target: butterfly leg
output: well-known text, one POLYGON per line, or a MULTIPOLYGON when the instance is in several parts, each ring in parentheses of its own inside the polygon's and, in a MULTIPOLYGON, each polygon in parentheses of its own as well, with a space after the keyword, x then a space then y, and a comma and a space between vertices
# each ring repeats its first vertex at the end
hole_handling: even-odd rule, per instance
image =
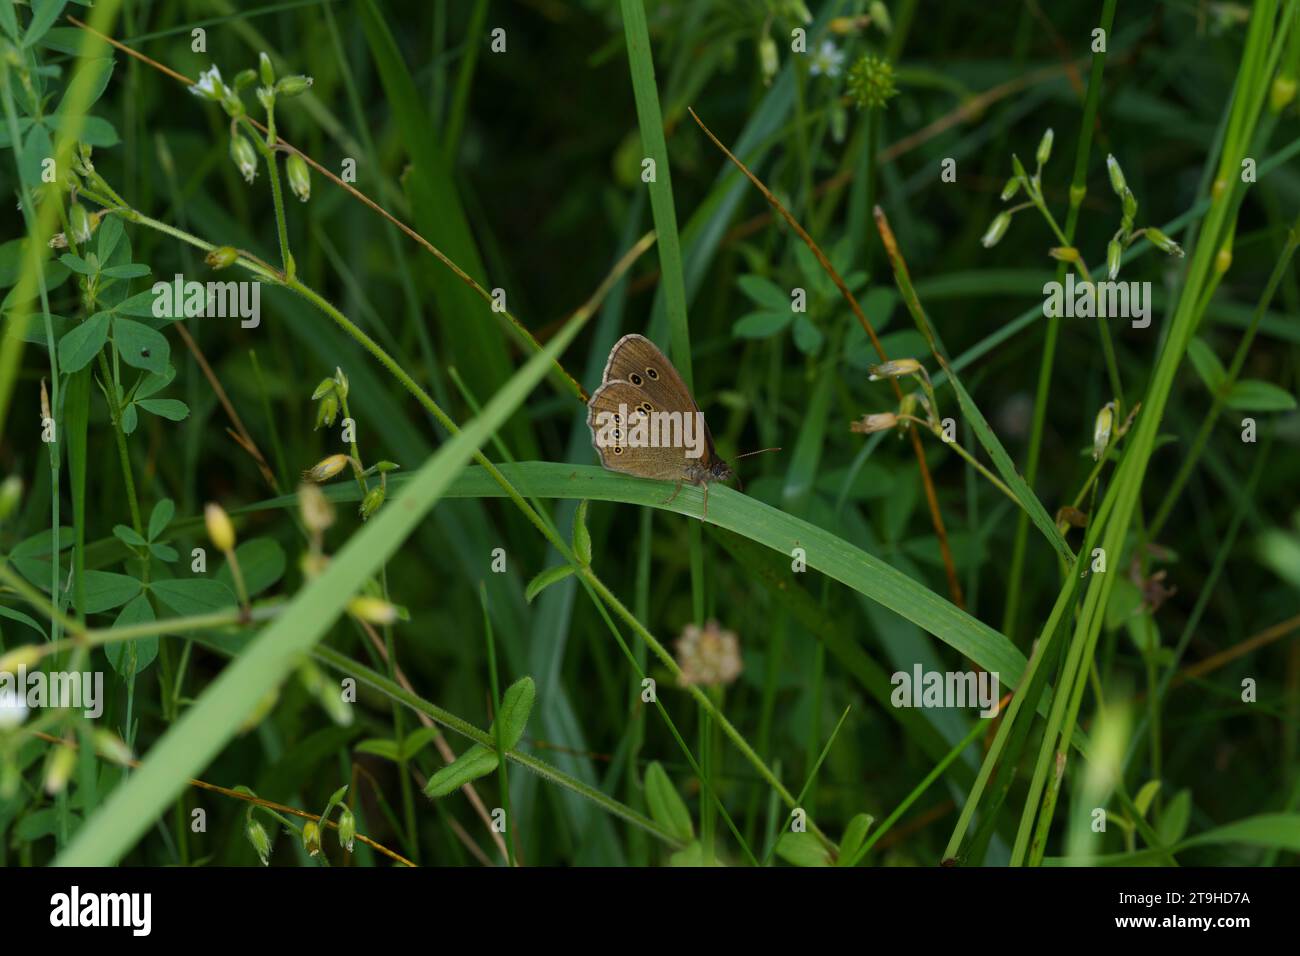
POLYGON ((683 484, 683 480, 679 480, 676 484, 674 492, 662 503, 667 505, 673 502, 680 492, 683 484))

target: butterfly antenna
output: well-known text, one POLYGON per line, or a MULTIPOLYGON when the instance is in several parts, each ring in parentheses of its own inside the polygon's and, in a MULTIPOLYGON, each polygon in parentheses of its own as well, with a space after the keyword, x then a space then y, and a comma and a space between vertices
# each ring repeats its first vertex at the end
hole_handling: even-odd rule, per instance
MULTIPOLYGON (((741 454, 736 456, 735 460, 767 452, 775 452, 783 450, 779 447, 771 447, 741 454)), ((743 493, 743 483, 739 475, 733 467, 733 472, 737 482, 738 490, 743 493)))
POLYGON ((778 452, 783 449, 780 447, 772 447, 749 452, 736 456, 737 461, 738 459, 768 452, 778 452))

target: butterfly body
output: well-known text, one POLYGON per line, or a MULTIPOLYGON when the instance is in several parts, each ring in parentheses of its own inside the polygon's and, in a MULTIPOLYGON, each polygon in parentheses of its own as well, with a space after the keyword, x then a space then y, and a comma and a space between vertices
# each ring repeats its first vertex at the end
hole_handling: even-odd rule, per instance
POLYGON ((665 355, 643 335, 624 335, 612 348, 599 386, 588 402, 588 423, 601 464, 609 470, 641 477, 673 481, 704 486, 707 498, 707 483, 730 479, 734 472, 717 454, 707 424, 687 386, 665 355))

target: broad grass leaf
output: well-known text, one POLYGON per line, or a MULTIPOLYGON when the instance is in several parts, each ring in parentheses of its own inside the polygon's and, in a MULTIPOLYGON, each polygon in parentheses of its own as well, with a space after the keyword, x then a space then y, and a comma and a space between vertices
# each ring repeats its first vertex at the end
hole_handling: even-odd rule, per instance
MULTIPOLYGON (((237 547, 235 553, 249 596, 256 596, 274 586, 283 576, 286 566, 286 558, 282 546, 274 539, 262 537, 248 540, 237 547)), ((224 562, 214 577, 234 593, 235 589, 233 577, 228 562, 224 562)))
POLYGON ((99 312, 83 322, 70 328, 63 336, 58 345, 58 355, 60 371, 70 373, 78 371, 90 363, 98 354, 107 339, 110 315, 106 312, 99 312))
POLYGON ((1258 412, 1272 412, 1293 410, 1298 406, 1294 396, 1278 386, 1268 382, 1257 380, 1239 380, 1234 384, 1225 397, 1224 402, 1230 408, 1241 411, 1258 412))
POLYGON ((1200 338, 1193 338, 1188 345, 1187 354, 1197 374, 1210 392, 1217 393, 1226 378, 1226 370, 1209 345, 1200 338))
POLYGON ((427 783, 424 792, 428 797, 437 798, 444 796, 496 770, 498 763, 497 753, 480 744, 474 744, 452 763, 433 774, 427 783))
POLYGON ((644 777, 644 787, 647 806, 652 818, 682 842, 688 842, 694 839, 694 828, 688 809, 663 767, 656 760, 647 767, 644 777))
POLYGON ((1270 813, 1253 816, 1218 827, 1184 840, 1181 846, 1186 847, 1212 844, 1237 843, 1266 848, 1273 848, 1295 853, 1300 851, 1300 813, 1270 813))
POLYGON ((1183 837, 1190 821, 1191 809, 1191 792, 1187 789, 1180 790, 1164 809, 1156 829, 1162 843, 1167 846, 1175 846, 1183 837))
POLYGON ((796 315, 793 327, 793 339, 796 346, 800 351, 808 355, 815 355, 820 352, 825 338, 822 332, 807 314, 801 313, 796 315))
POLYGON ((231 588, 219 580, 202 578, 182 578, 169 580, 157 580, 148 586, 160 602, 180 616, 194 616, 234 608, 237 604, 237 599, 231 588))
POLYGON ((139 322, 118 316, 113 321, 113 339, 123 362, 134 367, 160 374, 169 366, 170 349, 166 338, 159 332, 139 322))
POLYGON ((118 573, 93 570, 87 570, 83 577, 85 607, 81 609, 85 614, 98 613, 123 605, 138 595, 142 589, 142 583, 134 577, 118 573))
POLYGON ((509 750, 514 748, 522 737, 536 697, 536 686, 531 676, 525 676, 505 691, 497 719, 489 730, 494 739, 497 722, 501 724, 501 744, 504 749, 509 750))
POLYGON ((526 585, 525 597, 530 604, 536 596, 551 585, 566 578, 574 573, 574 567, 568 564, 551 567, 540 572, 526 585))
POLYGON ((850 866, 855 860, 865 840, 874 818, 869 814, 861 813, 854 816, 846 827, 838 849, 836 865, 842 867, 850 866))
POLYGON ((781 312, 771 311, 757 311, 746 314, 734 323, 732 333, 736 338, 761 339, 772 336, 785 329, 795 317, 795 313, 787 309, 781 312))
POLYGON ((690 867, 703 867, 707 865, 703 845, 698 841, 693 841, 683 849, 670 855, 668 865, 679 868, 690 867))
POLYGON ((396 763, 399 759, 399 750, 397 742, 393 739, 377 738, 362 741, 355 746, 354 752, 378 756, 396 763))
POLYGON ((43 626, 30 616, 24 613, 8 607, 4 605, 0 605, 0 616, 26 625, 34 629, 44 638, 48 640, 48 636, 43 626))
POLYGON ((579 561, 584 565, 589 565, 592 557, 592 545, 591 536, 587 526, 587 518, 588 502, 584 499, 579 505, 575 512, 572 537, 572 548, 579 561))
POLYGON ((829 854, 814 834, 807 832, 797 832, 785 831, 778 840, 775 850, 778 856, 797 867, 823 867, 832 865, 829 854))
POLYGON ((777 313, 791 313, 791 298, 790 294, 768 278, 759 275, 747 274, 738 278, 737 285, 745 295, 765 310, 777 313))
POLYGON ((181 421, 188 417, 190 411, 188 406, 183 401, 172 399, 141 399, 133 404, 149 413, 171 421, 181 421))
POLYGON ((171 498, 164 498, 157 502, 151 512, 148 524, 148 540, 152 542, 158 539, 162 533, 170 523, 175 513, 175 505, 171 498))
POLYGON ((117 538, 130 547, 144 547, 147 543, 145 539, 131 528, 122 524, 114 525, 113 532, 117 538))
MULTIPOLYGON (((155 636, 128 641, 112 642, 104 645, 105 654, 114 670, 124 678, 128 679, 146 669, 156 658, 159 646, 159 638, 155 636)), ((113 624, 114 628, 155 621, 156 616, 146 595, 140 593, 120 611, 113 624)))

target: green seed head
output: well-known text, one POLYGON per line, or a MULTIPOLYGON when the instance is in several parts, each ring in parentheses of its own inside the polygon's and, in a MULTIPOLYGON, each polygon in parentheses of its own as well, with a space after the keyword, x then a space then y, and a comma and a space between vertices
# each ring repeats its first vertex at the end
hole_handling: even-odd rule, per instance
POLYGON ((884 59, 873 55, 865 55, 857 61, 847 75, 847 89, 851 100, 861 109, 883 108, 891 97, 897 95, 893 65, 884 59))

